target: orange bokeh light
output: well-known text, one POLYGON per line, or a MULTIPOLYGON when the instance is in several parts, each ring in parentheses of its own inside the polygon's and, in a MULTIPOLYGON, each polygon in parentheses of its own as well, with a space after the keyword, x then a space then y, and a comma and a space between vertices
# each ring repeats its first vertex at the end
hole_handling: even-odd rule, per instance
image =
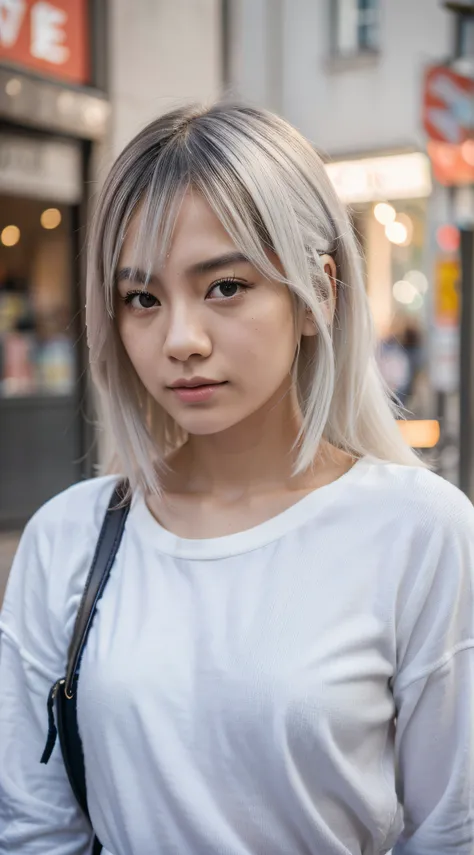
POLYGON ((440 426, 438 421, 434 420, 414 420, 410 421, 399 421, 398 425, 405 440, 412 448, 423 449, 428 449, 436 446, 440 437, 440 426))

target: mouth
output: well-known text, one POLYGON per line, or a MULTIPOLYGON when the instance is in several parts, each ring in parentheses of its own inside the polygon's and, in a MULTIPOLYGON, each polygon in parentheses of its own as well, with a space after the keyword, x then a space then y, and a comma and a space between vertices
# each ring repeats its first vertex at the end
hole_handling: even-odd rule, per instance
POLYGON ((184 403, 201 403, 206 401, 213 397, 217 391, 227 385, 227 381, 219 382, 210 381, 199 378, 189 381, 179 381, 168 388, 172 392, 184 403))

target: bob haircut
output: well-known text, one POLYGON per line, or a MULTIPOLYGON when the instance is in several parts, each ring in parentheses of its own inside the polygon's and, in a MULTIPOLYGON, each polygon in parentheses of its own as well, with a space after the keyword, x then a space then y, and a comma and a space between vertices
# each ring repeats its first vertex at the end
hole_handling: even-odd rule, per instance
POLYGON ((86 317, 92 376, 99 390, 105 427, 112 437, 114 468, 129 478, 131 488, 158 493, 166 455, 187 439, 180 428, 150 396, 135 372, 122 345, 114 319, 116 300, 116 272, 124 238, 132 217, 139 216, 140 222, 134 249, 139 267, 151 273, 152 261, 165 258, 182 198, 190 187, 205 198, 236 245, 265 276, 278 280, 293 293, 296 322, 302 310, 311 311, 318 334, 301 338, 294 361, 293 378, 303 417, 295 474, 311 466, 322 438, 357 458, 367 455, 400 464, 423 465, 402 437, 396 422, 397 408, 392 402, 375 363, 375 341, 356 240, 346 213, 315 150, 290 124, 266 110, 238 104, 218 103, 208 107, 192 105, 165 114, 145 127, 126 147, 112 167, 99 198, 91 228, 89 246, 86 317), (334 298, 320 256, 327 252, 334 258, 337 272, 337 295, 333 322, 328 323, 327 302, 334 298), (269 250, 276 254, 286 275, 282 276, 272 263, 269 250))

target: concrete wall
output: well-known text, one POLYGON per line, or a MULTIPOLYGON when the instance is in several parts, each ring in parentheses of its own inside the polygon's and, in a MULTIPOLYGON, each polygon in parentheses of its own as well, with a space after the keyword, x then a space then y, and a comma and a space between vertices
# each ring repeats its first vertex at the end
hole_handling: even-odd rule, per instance
MULTIPOLYGON (((285 16, 285 0, 230 0, 231 36, 229 48, 231 77, 229 91, 237 97, 282 113, 282 99, 284 88, 283 74, 286 69, 283 62, 284 36, 282 29, 285 16)), ((302 1, 296 0, 295 7, 302 1)))
POLYGON ((221 33, 220 0, 114 0, 109 5, 110 94, 112 105, 112 121, 110 143, 110 155, 116 156, 133 135, 149 121, 176 105, 194 100, 203 101, 212 100, 219 94, 221 85, 221 33))
POLYGON ((321 149, 333 155, 419 145, 422 141, 420 118, 422 73, 425 66, 448 55, 451 47, 451 15, 440 7, 439 0, 382 0, 380 54, 373 58, 360 57, 353 60, 333 60, 330 53, 329 4, 336 0, 234 0, 234 40, 232 64, 233 88, 241 97, 277 110, 293 123, 321 149), (280 93, 275 93, 275 83, 280 80, 280 93))

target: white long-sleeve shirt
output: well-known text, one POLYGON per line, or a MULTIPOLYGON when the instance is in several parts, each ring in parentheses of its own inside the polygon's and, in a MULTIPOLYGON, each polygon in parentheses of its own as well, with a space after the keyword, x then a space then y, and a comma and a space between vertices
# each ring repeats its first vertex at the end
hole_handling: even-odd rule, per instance
MULTIPOLYGON (((84 749, 90 814, 106 855, 377 855, 394 848, 395 855, 474 855, 474 508, 460 492, 428 471, 364 460, 339 480, 308 495, 291 508, 248 531, 212 539, 192 540, 177 537, 157 524, 140 495, 135 496, 116 561, 90 633, 79 677, 78 718, 84 749)), ((58 744, 47 766, 39 764, 47 732, 46 700, 51 683, 64 674, 67 651, 78 606, 114 478, 100 478, 75 485, 46 504, 28 524, 16 556, 1 616, 0 797, 0 852, 15 855, 82 855, 90 850, 91 834, 71 793, 58 744)))

